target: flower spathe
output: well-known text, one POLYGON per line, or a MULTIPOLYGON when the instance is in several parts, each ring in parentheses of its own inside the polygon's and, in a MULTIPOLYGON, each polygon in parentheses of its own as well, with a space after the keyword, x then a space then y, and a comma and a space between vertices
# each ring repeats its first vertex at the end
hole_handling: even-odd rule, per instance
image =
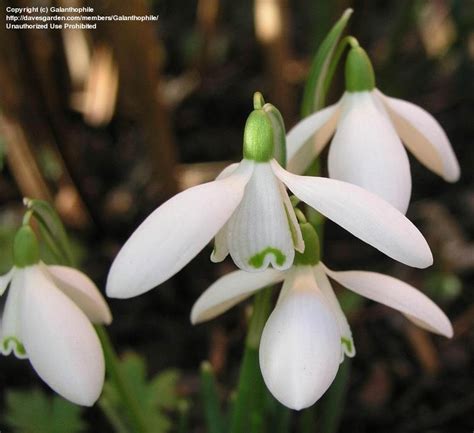
POLYGON ((208 288, 194 304, 191 314, 191 320, 193 324, 209 320, 226 311, 264 287, 283 281, 283 286, 276 306, 265 325, 260 344, 260 365, 266 385, 275 397, 283 404, 293 409, 301 409, 312 405, 322 396, 332 382, 345 355, 351 357, 355 355, 355 348, 350 327, 331 286, 330 279, 363 296, 398 310, 418 326, 450 338, 453 332, 450 321, 437 305, 421 292, 408 284, 395 278, 374 272, 357 271, 335 272, 320 262, 315 265, 297 265, 286 271, 269 269, 258 274, 250 274, 239 270, 223 276, 208 288))
POLYGON ((3 355, 8 355, 13 352, 18 358, 28 358, 38 375, 57 393, 76 404, 90 406, 97 400, 103 387, 105 370, 104 358, 100 342, 91 322, 109 324, 112 319, 110 311, 105 301, 94 284, 86 275, 75 269, 63 266, 49 266, 39 263, 23 267, 15 267, 7 274, 0 278, 0 291, 2 295, 9 285, 0 331, 0 350, 3 355))
POLYGON ((292 265, 295 253, 304 251, 304 244, 294 211, 288 196, 287 187, 297 197, 356 236, 393 258, 411 266, 426 267, 432 263, 432 254, 423 236, 401 213, 378 197, 356 186, 335 180, 294 175, 282 168, 272 156, 274 152, 273 135, 274 126, 263 109, 256 109, 249 115, 244 132, 244 158, 240 163, 230 165, 213 181, 189 189, 176 195, 153 212, 135 231, 120 250, 111 267, 107 281, 106 293, 111 297, 126 298, 141 294, 164 282, 179 271, 215 237, 215 246, 211 259, 216 262, 221 261, 229 254, 239 268, 251 272, 261 271, 270 266, 280 270, 288 269, 292 265))
MULTIPOLYGON (((350 91, 346 91, 338 102, 307 117, 295 126, 287 135, 287 150, 288 170, 297 173, 303 173, 326 145, 334 133, 329 150, 328 169, 330 177, 358 185, 384 198, 403 213, 407 210, 411 193, 411 177, 408 157, 403 143, 422 164, 449 182, 454 182, 458 180, 460 173, 459 165, 450 143, 444 131, 435 118, 423 109, 412 103, 399 99, 387 97, 370 83, 357 91, 348 84, 350 91)), ((346 62, 346 84, 348 79, 346 62)))

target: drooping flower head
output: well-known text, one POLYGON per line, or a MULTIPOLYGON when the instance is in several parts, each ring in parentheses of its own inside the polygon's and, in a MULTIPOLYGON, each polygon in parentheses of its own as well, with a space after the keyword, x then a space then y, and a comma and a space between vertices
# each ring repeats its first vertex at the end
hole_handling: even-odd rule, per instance
POLYGON ((376 89, 374 75, 371 63, 365 51, 361 47, 357 46, 350 49, 346 62, 346 91, 338 102, 305 118, 292 129, 287 135, 288 169, 296 173, 304 173, 311 163, 326 145, 334 133, 329 150, 328 169, 330 177, 358 185, 382 197, 403 213, 407 210, 411 193, 411 176, 408 156, 402 142, 422 164, 449 182, 454 182, 460 177, 459 165, 446 134, 434 117, 421 108, 409 102, 386 96, 376 89))
POLYGON ((336 272, 329 269, 319 260, 317 236, 312 226, 304 222, 300 225, 306 246, 305 252, 296 254, 294 266, 286 271, 268 269, 260 273, 249 273, 239 270, 226 275, 218 280, 207 289, 194 304, 191 314, 192 324, 200 323, 218 316, 263 288, 284 281, 277 303, 264 328, 259 347, 260 366, 265 383, 275 398, 288 407, 299 410, 312 405, 323 395, 333 381, 345 355, 351 357, 355 356, 355 347, 350 327, 330 283, 330 278, 361 295, 396 309, 416 324, 428 330, 449 337, 453 336, 450 321, 439 308, 422 293, 409 285, 395 278, 377 273, 361 271, 336 272))
POLYGON ((153 212, 136 230, 127 241, 113 262, 107 281, 107 294, 112 297, 125 298, 141 294, 162 283, 183 268, 212 238, 216 237, 212 261, 221 261, 229 254, 238 267, 249 272, 263 271, 270 265, 282 271, 291 267, 296 251, 304 251, 304 243, 286 188, 301 200, 358 237, 393 258, 414 267, 426 267, 432 263, 431 251, 421 233, 398 211, 377 196, 354 185, 326 178, 298 176, 286 171, 275 159, 276 150, 281 149, 278 139, 284 144, 284 128, 273 106, 263 103, 261 96, 255 98, 255 109, 250 115, 245 125, 242 162, 227 167, 214 181, 191 188, 173 197, 153 212))
POLYGON ((0 277, 0 296, 9 287, 0 329, 0 352, 5 356, 13 352, 17 358, 27 358, 40 377, 56 392, 65 398, 79 405, 91 406, 98 398, 103 387, 105 370, 103 353, 100 342, 91 322, 109 324, 112 319, 110 311, 105 301, 95 285, 86 275, 73 268, 62 266, 48 266, 40 261, 38 245, 35 235, 29 226, 25 225, 16 234, 14 246, 14 267, 6 274, 0 277))

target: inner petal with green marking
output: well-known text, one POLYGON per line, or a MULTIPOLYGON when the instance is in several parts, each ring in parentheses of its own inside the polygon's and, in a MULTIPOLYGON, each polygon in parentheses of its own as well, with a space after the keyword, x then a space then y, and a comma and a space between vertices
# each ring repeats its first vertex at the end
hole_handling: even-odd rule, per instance
POLYGON ((22 357, 26 357, 26 351, 24 346, 17 338, 13 336, 5 337, 2 341, 2 347, 4 354, 8 353, 10 349, 13 349, 14 354, 17 356, 22 357))
POLYGON ((346 351, 349 353, 352 353, 354 349, 353 348, 353 344, 352 340, 345 337, 341 337, 341 344, 346 347, 346 351))
POLYGON ((279 249, 272 247, 267 247, 251 257, 249 260, 249 264, 256 269, 261 268, 264 264, 265 257, 269 254, 273 255, 277 264, 281 266, 285 263, 286 255, 282 253, 279 249))

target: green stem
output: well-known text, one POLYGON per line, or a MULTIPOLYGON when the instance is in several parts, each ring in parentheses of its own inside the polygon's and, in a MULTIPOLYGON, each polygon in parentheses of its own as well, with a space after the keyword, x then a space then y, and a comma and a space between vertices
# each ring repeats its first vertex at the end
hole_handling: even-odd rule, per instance
POLYGON ((204 405, 204 412, 208 429, 208 433, 223 433, 223 425, 219 401, 214 373, 211 365, 207 360, 201 364, 201 394, 204 405))
POLYGON ((188 433, 189 429, 189 403, 184 400, 179 402, 178 407, 178 414, 177 433, 188 433))
POLYGON ((327 71, 327 74, 324 81, 324 95, 326 95, 332 82, 333 77, 342 55, 347 46, 351 46, 353 48, 359 46, 359 42, 354 36, 348 35, 343 38, 339 43, 335 51, 332 59, 327 71))
POLYGON ((130 432, 117 411, 117 410, 109 401, 102 397, 98 402, 98 404, 102 411, 105 415, 112 427, 115 433, 130 433, 130 432))
POLYGON ((246 340, 245 349, 240 371, 239 382, 231 419, 230 433, 260 433, 263 429, 264 417, 263 415, 266 389, 260 372, 258 351, 261 335, 267 319, 269 315, 271 306, 271 288, 266 288, 258 293, 255 298, 253 311, 246 340))
POLYGON ((96 324, 95 328, 101 342, 103 348, 107 371, 110 376, 110 379, 114 382, 123 402, 129 413, 129 418, 132 425, 134 433, 147 433, 148 429, 146 420, 143 415, 137 400, 134 397, 129 387, 128 383, 124 377, 120 368, 118 357, 113 347, 109 337, 104 327, 96 324))
POLYGON ((350 374, 350 359, 346 359, 341 365, 334 381, 321 402, 318 412, 321 411, 320 420, 318 424, 318 433, 337 433, 342 414, 342 410, 344 406, 344 401, 346 396, 350 374))

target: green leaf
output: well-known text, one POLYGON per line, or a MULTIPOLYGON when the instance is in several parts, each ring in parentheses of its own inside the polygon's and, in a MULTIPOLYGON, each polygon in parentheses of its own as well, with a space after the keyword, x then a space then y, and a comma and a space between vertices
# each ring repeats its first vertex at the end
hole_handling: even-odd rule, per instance
POLYGON ((4 422, 10 427, 12 432, 17 433, 78 433, 85 432, 87 427, 85 423, 81 418, 82 408, 67 401, 58 396, 50 397, 38 389, 29 391, 8 391, 6 397, 6 412, 4 416, 4 422))
POLYGON ((206 361, 201 364, 201 372, 200 376, 201 382, 201 396, 203 403, 206 422, 208 433, 221 433, 224 431, 223 427, 223 423, 216 383, 214 373, 211 364, 206 361))
MULTIPOLYGON (((147 425, 147 431, 155 433, 165 433, 171 430, 172 424, 168 416, 165 411, 177 410, 178 404, 178 399, 176 393, 176 385, 179 375, 177 371, 172 369, 166 370, 158 374, 150 380, 147 380, 147 369, 144 359, 135 353, 128 353, 123 356, 119 366, 124 377, 127 382, 128 387, 135 397, 144 415, 147 425)), ((107 407, 109 420, 114 424, 121 423, 126 425, 130 425, 129 420, 125 418, 127 412, 123 406, 119 391, 113 382, 107 380, 104 387, 104 391, 99 403, 107 407)))
POLYGON ((308 79, 305 86, 302 107, 302 117, 305 117, 320 109, 324 106, 326 94, 326 87, 325 82, 333 55, 342 33, 345 28, 352 13, 352 9, 347 9, 329 32, 319 47, 312 63, 308 79))

